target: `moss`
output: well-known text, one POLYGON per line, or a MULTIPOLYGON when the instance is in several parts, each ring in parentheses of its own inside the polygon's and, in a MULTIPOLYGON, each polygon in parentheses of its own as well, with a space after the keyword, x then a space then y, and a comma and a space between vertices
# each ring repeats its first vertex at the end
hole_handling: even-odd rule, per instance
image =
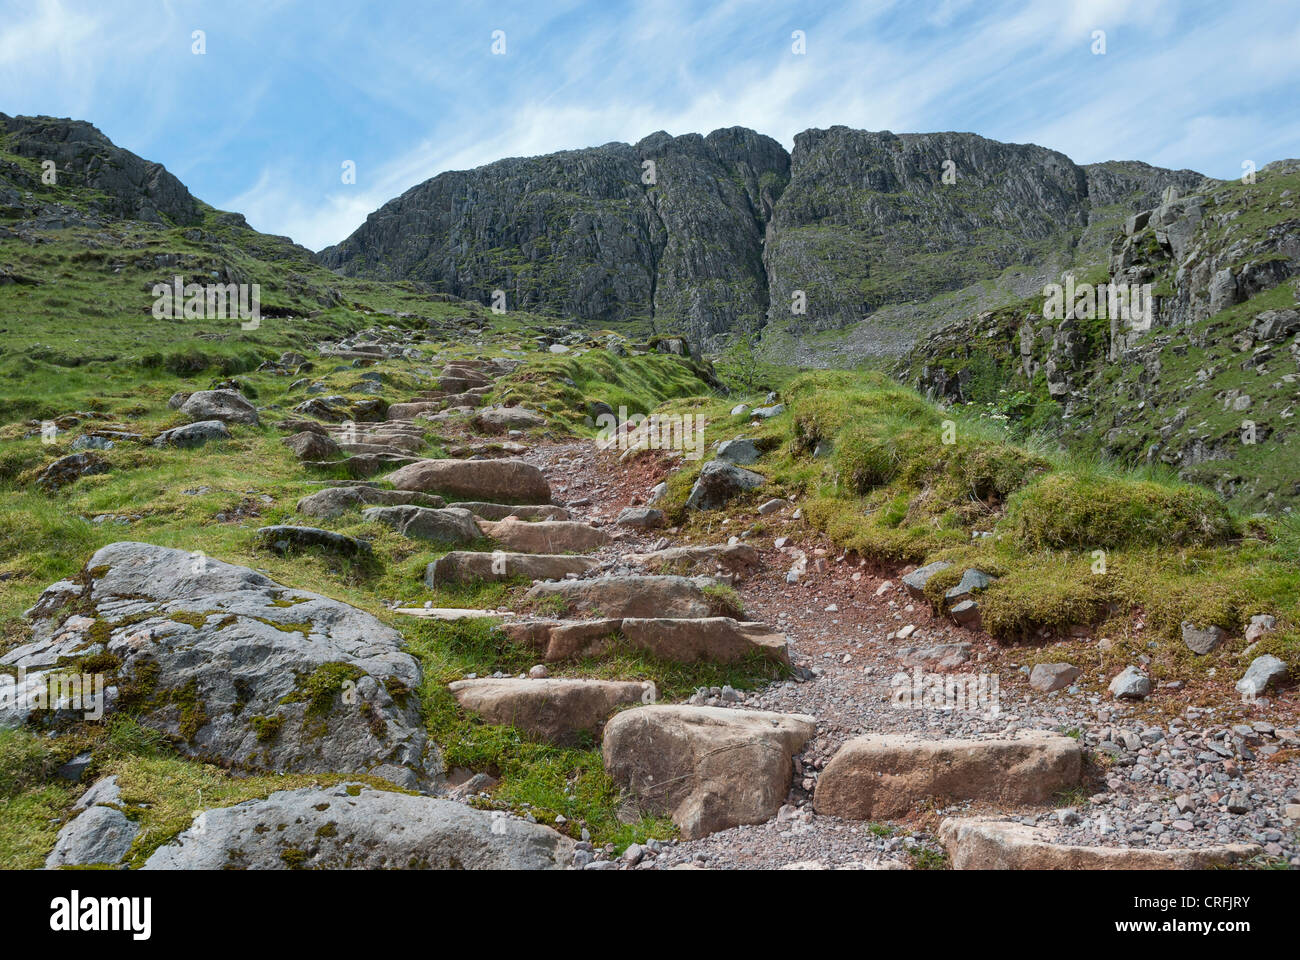
POLYGON ((198 612, 184 611, 173 612, 166 614, 167 618, 175 622, 182 623, 197 629, 201 629, 206 622, 208 614, 198 612))
POLYGON ((298 673, 295 689, 280 700, 282 704, 306 702, 306 716, 319 719, 327 717, 333 710, 335 697, 339 695, 348 684, 355 684, 366 672, 353 665, 335 661, 321 664, 310 674, 298 673))
POLYGON ((304 851, 298 848, 292 847, 286 847, 280 853, 279 857, 288 869, 294 870, 298 870, 302 869, 309 858, 308 854, 304 851))
POLYGON ((319 838, 332 838, 338 835, 337 825, 335 821, 330 821, 317 828, 315 835, 319 838))
POLYGON ((277 738, 284 722, 284 718, 279 716, 252 716, 249 721, 251 727, 254 731, 257 738, 260 742, 271 742, 277 738))

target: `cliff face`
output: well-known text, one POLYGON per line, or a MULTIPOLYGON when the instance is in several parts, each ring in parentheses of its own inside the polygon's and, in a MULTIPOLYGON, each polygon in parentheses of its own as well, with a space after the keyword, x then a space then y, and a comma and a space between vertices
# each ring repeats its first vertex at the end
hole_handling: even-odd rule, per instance
POLYGON ((637 320, 661 330, 684 329, 704 339, 746 323, 757 326, 766 310, 766 285, 762 265, 763 238, 768 218, 788 178, 788 158, 778 142, 737 128, 675 138, 659 132, 634 145, 618 144, 533 158, 504 160, 472 171, 441 174, 386 204, 346 241, 319 254, 323 264, 350 276, 421 280, 441 291, 490 304, 494 290, 505 291, 507 309, 541 310, 605 325, 637 320))
POLYGON ((9 207, 21 206, 20 192, 39 185, 44 161, 54 161, 59 185, 85 189, 90 212, 117 218, 178 225, 193 225, 201 219, 198 203, 185 186, 160 164, 147 161, 117 146, 95 127, 87 122, 45 117, 11 117, 0 113, 0 137, 7 152, 32 162, 28 164, 6 164, 0 175, 10 186, 0 185, 0 202, 9 207))
POLYGON ((791 155, 772 139, 737 126, 705 136, 654 134, 641 141, 496 163, 470 171, 441 174, 385 205, 348 239, 320 253, 321 262, 346 275, 423 281, 444 292, 489 303, 494 290, 505 291, 507 308, 540 310, 602 324, 636 322, 720 346, 732 333, 759 331, 795 338, 848 330, 871 352, 897 352, 949 317, 934 297, 996 279, 1010 267, 1066 266, 1079 250, 1101 261, 1122 218, 1152 203, 1166 185, 1199 181, 1199 175, 1122 162, 1081 167, 1055 151, 959 133, 896 135, 836 127, 799 133, 791 155))

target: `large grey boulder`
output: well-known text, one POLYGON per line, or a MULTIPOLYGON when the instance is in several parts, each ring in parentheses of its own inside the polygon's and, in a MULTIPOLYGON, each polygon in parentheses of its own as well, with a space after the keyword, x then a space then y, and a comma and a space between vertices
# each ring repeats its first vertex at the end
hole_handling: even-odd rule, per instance
POLYGON ((685 503, 686 508, 701 510, 719 509, 736 496, 749 490, 755 489, 766 483, 766 479, 760 475, 721 460, 715 459, 704 465, 685 503))
POLYGON ((420 506, 406 505, 402 506, 380 506, 367 508, 362 511, 362 516, 367 520, 386 523, 405 537, 459 545, 470 543, 482 537, 483 533, 469 511, 455 508, 434 509, 420 506))
POLYGON ((572 864, 574 842, 550 828, 520 820, 501 812, 484 812, 450 800, 379 790, 364 783, 276 792, 265 798, 201 812, 191 827, 160 848, 146 862, 143 869, 560 869, 572 864))
POLYGON ((415 694, 423 681, 419 663, 403 650, 402 636, 367 613, 317 594, 286 587, 255 571, 204 556, 143 543, 119 542, 96 551, 81 574, 81 585, 67 580, 49 587, 30 611, 34 640, 7 653, 0 662, 39 671, 87 655, 108 653, 119 662, 109 678, 108 712, 130 708, 143 724, 166 733, 184 754, 247 770, 368 773, 411 787, 428 782, 442 773, 438 750, 427 738, 415 694))
POLYGON ((218 420, 228 423, 238 423, 258 426, 259 420, 256 408, 237 391, 225 389, 194 392, 181 406, 179 411, 193 421, 218 420))

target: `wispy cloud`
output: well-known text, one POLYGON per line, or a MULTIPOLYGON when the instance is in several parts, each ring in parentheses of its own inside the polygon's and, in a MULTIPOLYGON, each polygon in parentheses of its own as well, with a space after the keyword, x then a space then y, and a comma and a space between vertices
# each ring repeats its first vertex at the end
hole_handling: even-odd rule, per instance
POLYGON ((415 0, 361 6, 337 0, 312 3, 175 0, 147 7, 133 0, 0 0, 0 82, 9 112, 46 112, 92 120, 127 148, 165 163, 208 202, 245 213, 254 225, 316 248, 341 240, 380 204, 436 173, 514 156, 638 139, 660 128, 677 134, 745 124, 790 145, 803 128, 836 124, 897 131, 960 130, 1060 149, 1077 160, 1136 159, 1223 176, 1238 175, 1241 162, 1300 155, 1300 106, 1293 94, 1300 79, 1300 15, 1289 0, 1260 0, 1242 11, 1207 0, 944 0, 927 4, 895 0, 841 0, 805 10, 772 0, 622 0, 601 4, 511 2, 485 10, 470 3, 440 3, 435 16, 415 0), (190 31, 207 30, 207 57, 190 54, 190 31), (507 55, 491 54, 492 31, 506 31, 507 55), (357 184, 339 181, 343 160, 357 163, 357 184), (1106 32, 1106 54, 1091 53, 1096 30, 1106 32), (791 49, 795 29, 806 37, 806 54, 791 49))

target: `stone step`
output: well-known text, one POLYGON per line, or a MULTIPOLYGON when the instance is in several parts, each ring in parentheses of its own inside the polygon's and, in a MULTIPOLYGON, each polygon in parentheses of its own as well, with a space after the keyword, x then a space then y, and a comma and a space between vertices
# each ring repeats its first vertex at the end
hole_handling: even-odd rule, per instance
POLYGON ((605 724, 602 747, 604 765, 616 784, 633 794, 640 812, 670 816, 685 840, 695 839, 733 826, 768 822, 786 800, 793 774, 792 757, 816 734, 816 721, 810 716, 682 705, 664 706, 641 706, 618 713, 605 724))
POLYGON ((536 584, 525 595, 525 601, 542 601, 556 596, 565 602, 569 612, 620 618, 629 617, 655 617, 694 618, 732 615, 736 612, 723 596, 703 589, 715 582, 708 578, 688 578, 672 576, 636 575, 632 576, 609 576, 584 580, 536 584))
POLYGON ((380 444, 365 442, 340 442, 337 447, 343 452, 352 455, 364 455, 369 454, 385 456, 410 457, 419 452, 423 444, 409 444, 400 446, 395 444, 380 444))
POLYGON ((421 414, 438 412, 446 405, 440 401, 418 401, 412 402, 392 404, 385 413, 388 421, 406 420, 421 414))
POLYGON ((528 521, 515 518, 508 518, 500 521, 483 520, 478 523, 483 533, 495 540, 508 550, 529 553, 583 553, 593 551, 613 542, 613 538, 603 529, 579 522, 563 520, 557 521, 528 521))
POLYGON ((1117 846, 1089 846, 1053 843, 1047 831, 1025 824, 988 817, 946 818, 940 824, 938 835, 947 850, 952 867, 961 870, 1197 870, 1224 866, 1252 858, 1263 852, 1257 844, 1234 844, 1192 848, 1153 849, 1117 846))
POLYGON ((535 580, 545 580, 589 572, 597 563, 589 558, 576 556, 520 553, 454 551, 429 564, 426 569, 425 584, 432 589, 442 585, 476 581, 495 582, 520 577, 535 580))
POLYGON ((329 518, 340 515, 353 508, 363 505, 388 506, 411 505, 440 508, 445 505, 441 497, 416 492, 384 490, 369 486, 357 484, 327 488, 301 498, 296 505, 297 512, 307 516, 329 518))
POLYGON ((411 505, 368 507, 362 511, 363 519, 384 523, 394 528, 401 535, 410 538, 456 545, 470 544, 482 537, 482 532, 469 511, 453 508, 440 509, 411 505))
POLYGON ((574 745, 585 734, 598 734, 609 717, 622 706, 654 702, 657 690, 652 682, 631 682, 590 679, 545 679, 484 678, 455 681, 448 688, 463 709, 477 714, 490 723, 513 726, 536 738, 560 745, 574 745))
POLYGON ((382 454, 353 454, 342 460, 334 461, 303 461, 303 466, 315 469, 329 469, 342 468, 350 476, 360 478, 370 477, 385 471, 418 463, 419 458, 404 455, 382 454))
POLYGON ((466 499, 511 500, 534 504, 550 502, 550 488, 541 470, 532 464, 512 459, 478 460, 424 459, 396 471, 388 479, 396 488, 438 493, 466 499))
POLYGON ((758 622, 744 622, 724 617, 706 618, 603 618, 591 620, 525 620, 501 626, 501 632, 513 642, 536 650, 545 662, 554 662, 591 657, 602 657, 622 643, 666 660, 682 663, 706 662, 733 663, 755 653, 781 663, 788 663, 788 644, 785 636, 758 622))
POLYGON ((477 517, 485 520, 498 521, 513 516, 523 520, 568 520, 572 516, 567 508, 551 504, 525 505, 512 505, 474 501, 456 501, 448 506, 468 509, 477 517))
POLYGON ((758 571, 761 565, 758 551, 747 544, 672 547, 646 553, 632 554, 625 559, 659 573, 683 574, 720 572, 732 578, 743 579, 758 571))
POLYGON ((841 746, 819 776, 813 800, 817 814, 864 820, 897 818, 908 814, 918 803, 935 797, 942 802, 981 801, 1020 805, 1049 803, 1058 792, 1079 785, 1082 768, 1082 748, 1073 738, 1044 732, 1034 732, 1012 739, 925 739, 909 734, 870 735, 853 738, 841 746))
POLYGON ((410 607, 393 608, 393 612, 401 615, 447 622, 457 622, 462 620, 496 618, 506 618, 516 615, 509 611, 500 611, 466 608, 410 607))
POLYGON ((500 442, 479 442, 452 446, 446 449, 449 455, 456 458, 485 457, 492 458, 517 456, 526 453, 529 449, 526 445, 509 441, 500 442))

